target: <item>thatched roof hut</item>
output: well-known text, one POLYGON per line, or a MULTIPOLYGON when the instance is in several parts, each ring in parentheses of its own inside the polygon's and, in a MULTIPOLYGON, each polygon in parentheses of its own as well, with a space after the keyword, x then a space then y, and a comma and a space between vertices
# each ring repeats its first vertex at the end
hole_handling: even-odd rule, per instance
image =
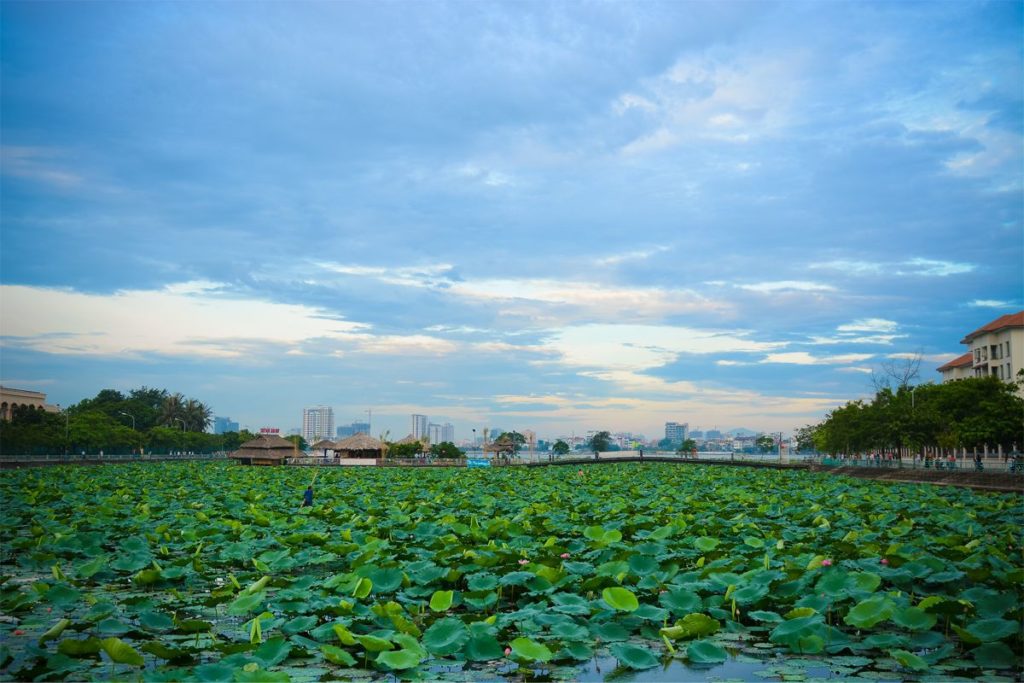
POLYGON ((410 434, 398 441, 394 443, 397 445, 401 445, 417 443, 423 445, 425 444, 425 440, 421 438, 417 438, 410 434))
POLYGON ((335 442, 327 439, 323 439, 310 446, 310 450, 315 453, 319 452, 322 455, 326 457, 328 451, 332 451, 335 450, 335 442))
POLYGON ((502 436, 484 446, 484 451, 494 453, 495 457, 499 457, 508 458, 516 454, 516 443, 513 439, 506 435, 502 436))
POLYGON ((286 458, 295 455, 297 448, 295 444, 277 435, 262 435, 240 445, 238 449, 229 455, 230 458, 239 460, 241 464, 250 465, 279 465, 284 464, 286 458))
POLYGON ((384 443, 364 433, 358 433, 354 435, 340 440, 333 445, 334 451, 339 457, 346 458, 381 458, 384 448, 384 443))

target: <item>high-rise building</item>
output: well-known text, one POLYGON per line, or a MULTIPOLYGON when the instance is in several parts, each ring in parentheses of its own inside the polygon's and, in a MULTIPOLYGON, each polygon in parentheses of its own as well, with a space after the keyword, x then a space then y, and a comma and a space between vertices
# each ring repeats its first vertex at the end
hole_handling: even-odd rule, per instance
POLYGON ((319 406, 311 408, 303 408, 303 419, 301 435, 308 444, 312 444, 320 440, 333 437, 335 431, 333 409, 329 407, 319 406))
POLYGON ((680 444, 688 438, 688 423, 666 422, 665 425, 665 438, 677 445, 680 444))
POLYGON ((336 435, 339 439, 342 438, 346 438, 354 435, 354 430, 352 424, 348 425, 342 425, 337 427, 336 431, 336 435))
POLYGON ((418 439, 427 438, 427 430, 428 424, 426 415, 416 414, 411 415, 412 421, 412 426, 411 433, 414 438, 418 439))
POLYGON ((455 433, 454 426, 450 423, 443 423, 441 430, 441 441, 446 442, 455 443, 455 433))
POLYGON ((351 426, 353 434, 358 434, 360 433, 369 435, 370 433, 371 426, 369 422, 353 422, 351 426))
POLYGON ((239 423, 232 421, 230 417, 214 417, 214 434, 223 434, 229 432, 239 432, 239 423))
POLYGON ((427 434, 430 444, 436 444, 441 442, 441 425, 436 423, 428 423, 427 434))

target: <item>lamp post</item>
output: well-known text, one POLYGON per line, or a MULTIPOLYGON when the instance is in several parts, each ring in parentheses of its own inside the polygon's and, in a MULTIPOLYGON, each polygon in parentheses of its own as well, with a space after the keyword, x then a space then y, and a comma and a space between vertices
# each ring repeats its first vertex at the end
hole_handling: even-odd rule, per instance
MULTIPOLYGON (((64 413, 66 422, 65 427, 64 457, 66 457, 68 452, 69 442, 69 414, 70 406, 60 410, 64 413)), ((59 410, 61 405, 57 404, 59 410)))
POLYGON ((136 429, 136 424, 134 416, 131 414, 123 411, 119 411, 119 415, 124 415, 130 417, 132 421, 132 428, 134 432, 136 429))
POLYGON ((183 432, 186 431, 185 425, 185 421, 183 419, 179 418, 175 418, 173 419, 177 422, 181 422, 183 432))

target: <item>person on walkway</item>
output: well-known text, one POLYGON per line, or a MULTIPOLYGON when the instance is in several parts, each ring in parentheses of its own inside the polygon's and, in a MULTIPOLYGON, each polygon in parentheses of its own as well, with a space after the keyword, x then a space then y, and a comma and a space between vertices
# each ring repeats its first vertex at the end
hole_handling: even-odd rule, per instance
POLYGON ((304 492, 304 501, 301 507, 313 507, 313 488, 311 484, 304 492))

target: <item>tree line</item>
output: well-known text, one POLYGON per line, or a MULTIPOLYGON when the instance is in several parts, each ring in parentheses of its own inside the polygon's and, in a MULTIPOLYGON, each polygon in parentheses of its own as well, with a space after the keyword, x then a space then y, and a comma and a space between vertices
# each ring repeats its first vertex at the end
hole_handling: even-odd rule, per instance
POLYGON ((212 410, 201 401, 162 389, 143 387, 126 393, 106 388, 93 397, 85 399, 58 413, 52 413, 26 406, 14 409, 11 421, 0 423, 0 454, 108 453, 121 454, 146 452, 163 453, 175 451, 210 452, 236 449, 238 445, 256 436, 246 431, 214 435, 204 431, 211 425, 212 410))
POLYGON ((851 454, 879 451, 905 455, 916 453, 941 455, 961 451, 997 450, 1000 446, 1004 452, 1019 449, 1024 445, 1024 400, 1021 396, 1022 381, 1009 383, 987 376, 936 384, 885 386, 879 389, 871 400, 851 401, 827 414, 821 423, 805 426, 795 432, 800 450, 813 448, 820 452, 832 454, 851 454))

